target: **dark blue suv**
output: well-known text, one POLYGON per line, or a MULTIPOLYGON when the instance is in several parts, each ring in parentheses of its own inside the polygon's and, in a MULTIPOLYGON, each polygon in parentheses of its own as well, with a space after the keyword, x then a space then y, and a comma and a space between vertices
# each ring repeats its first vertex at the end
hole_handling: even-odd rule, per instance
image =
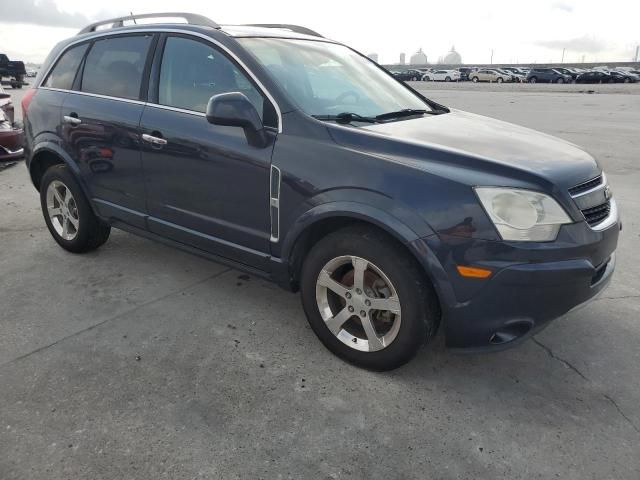
POLYGON ((117 19, 90 26, 54 48, 24 101, 27 167, 40 196, 45 221, 54 239, 69 252, 87 252, 105 243, 112 226, 167 243, 275 282, 292 291, 301 291, 304 310, 315 333, 331 351, 351 362, 370 369, 390 369, 405 363, 442 325, 448 347, 470 351, 500 349, 529 337, 555 318, 596 296, 610 281, 620 227, 617 208, 604 174, 593 156, 567 142, 514 125, 448 108, 429 100, 356 51, 301 27, 289 25, 220 26, 202 16, 172 13, 153 16, 183 16, 188 23, 129 25, 130 19, 117 19))

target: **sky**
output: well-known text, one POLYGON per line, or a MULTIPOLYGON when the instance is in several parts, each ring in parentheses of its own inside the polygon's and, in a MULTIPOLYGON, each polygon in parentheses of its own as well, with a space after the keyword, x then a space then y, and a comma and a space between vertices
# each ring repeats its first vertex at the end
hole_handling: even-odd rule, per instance
POLYGON ((104 2, 81 0, 0 0, 0 51, 15 59, 39 64, 56 42, 74 35, 81 28, 92 21, 126 15, 133 9, 134 13, 185 11, 206 15, 221 24, 260 23, 289 23, 307 26, 330 38, 345 43, 366 54, 376 52, 382 64, 398 63, 401 51, 408 58, 421 47, 433 64, 453 47, 462 55, 463 63, 489 63, 493 49, 493 63, 537 63, 560 62, 564 52, 564 62, 593 62, 632 61, 640 40, 640 0, 481 0, 393 1, 329 0, 314 1, 286 0, 237 0, 233 2, 182 0, 178 2, 167 0, 111 0, 104 2))

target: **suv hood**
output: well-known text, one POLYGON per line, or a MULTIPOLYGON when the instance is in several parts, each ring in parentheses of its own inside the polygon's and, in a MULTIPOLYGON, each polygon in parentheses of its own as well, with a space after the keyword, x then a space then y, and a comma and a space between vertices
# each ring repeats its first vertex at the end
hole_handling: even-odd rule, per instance
POLYGON ((492 170, 503 167, 525 171, 534 176, 541 177, 558 186, 568 188, 597 176, 601 171, 595 159, 589 154, 574 144, 534 130, 486 117, 452 109, 450 114, 430 115, 415 119, 363 126, 357 129, 387 136, 390 140, 424 147, 425 160, 434 155, 428 154, 434 150, 449 152, 455 155, 448 158, 463 157, 465 167, 482 169, 483 165, 492 170))

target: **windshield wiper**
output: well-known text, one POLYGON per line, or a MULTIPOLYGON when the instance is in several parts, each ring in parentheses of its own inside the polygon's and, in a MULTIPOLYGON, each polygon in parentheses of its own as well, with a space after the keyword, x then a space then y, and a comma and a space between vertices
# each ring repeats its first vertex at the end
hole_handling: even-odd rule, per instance
POLYGON ((420 115, 430 113, 432 112, 427 110, 421 109, 411 109, 407 108, 409 109, 405 109, 393 112, 384 113, 376 116, 375 119, 379 121, 389 120, 399 118, 410 116, 420 115))
POLYGON ((319 120, 330 121, 335 121, 338 123, 345 123, 345 124, 353 122, 376 123, 378 122, 377 117, 370 117, 362 116, 356 113, 348 112, 343 112, 336 115, 311 115, 315 118, 319 120))

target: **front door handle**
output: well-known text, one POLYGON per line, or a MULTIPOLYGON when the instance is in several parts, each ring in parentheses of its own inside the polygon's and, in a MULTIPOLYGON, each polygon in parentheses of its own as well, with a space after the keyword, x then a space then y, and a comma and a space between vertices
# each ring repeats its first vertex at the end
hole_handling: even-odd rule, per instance
POLYGON ((70 115, 65 115, 63 118, 64 122, 68 124, 74 125, 78 125, 82 122, 80 118, 77 117, 77 115, 72 114, 70 115))
POLYGON ((167 144, 168 143, 166 139, 154 136, 147 134, 142 134, 142 140, 152 144, 153 145, 157 145, 162 146, 167 144))

